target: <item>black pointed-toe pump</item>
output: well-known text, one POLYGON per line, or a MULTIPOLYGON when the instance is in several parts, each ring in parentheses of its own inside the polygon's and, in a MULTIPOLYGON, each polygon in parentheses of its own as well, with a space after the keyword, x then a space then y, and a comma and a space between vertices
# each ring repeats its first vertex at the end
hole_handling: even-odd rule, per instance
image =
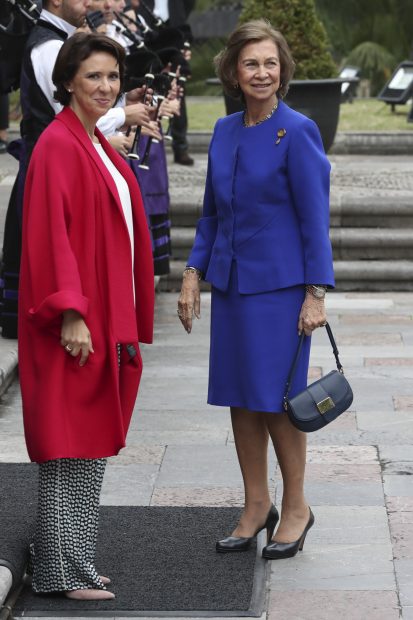
POLYGON ((275 541, 271 542, 264 547, 262 553, 263 558, 272 560, 289 558, 294 557, 297 553, 303 549, 306 536, 309 530, 313 526, 315 519, 310 507, 309 507, 310 514, 309 519, 302 534, 298 540, 290 543, 284 543, 275 541))
POLYGON ((267 543, 271 540, 274 531, 279 518, 279 514, 275 506, 272 504, 264 525, 258 529, 252 537, 237 537, 231 536, 221 540, 216 543, 216 551, 220 553, 239 552, 247 551, 250 547, 252 542, 259 532, 266 528, 267 532, 267 543))

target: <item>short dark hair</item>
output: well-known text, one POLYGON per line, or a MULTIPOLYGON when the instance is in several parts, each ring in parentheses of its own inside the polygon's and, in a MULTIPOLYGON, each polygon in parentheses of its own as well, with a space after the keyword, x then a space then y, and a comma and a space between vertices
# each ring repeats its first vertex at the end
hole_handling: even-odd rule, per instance
POLYGON ((125 74, 125 52, 123 47, 115 41, 104 35, 97 33, 76 33, 67 39, 61 48, 58 54, 52 75, 52 80, 56 88, 54 95, 55 100, 65 106, 69 105, 72 94, 67 91, 66 85, 74 78, 78 71, 81 63, 88 58, 95 52, 106 52, 115 58, 119 67, 120 83, 120 91, 117 100, 119 99, 123 90, 125 74))
POLYGON ((214 62, 217 74, 221 81, 225 93, 232 97, 236 98, 242 96, 240 89, 236 86, 237 80, 237 65, 240 52, 243 47, 250 43, 271 40, 276 44, 279 53, 280 61, 280 86, 277 94, 281 99, 287 94, 289 83, 294 73, 295 65, 291 52, 285 39, 281 33, 272 27, 271 23, 263 19, 258 19, 247 22, 237 27, 230 35, 226 47, 214 58, 214 62))

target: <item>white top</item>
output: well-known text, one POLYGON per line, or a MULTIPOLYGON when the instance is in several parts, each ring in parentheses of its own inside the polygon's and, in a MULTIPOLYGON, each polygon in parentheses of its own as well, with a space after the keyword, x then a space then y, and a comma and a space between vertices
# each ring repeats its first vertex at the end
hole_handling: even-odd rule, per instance
MULTIPOLYGON (((54 100, 53 95, 55 88, 52 79, 52 74, 58 53, 63 44, 62 40, 53 39, 36 46, 31 53, 31 60, 36 80, 51 106, 57 115, 63 109, 61 104, 54 100)), ((125 122, 125 113, 122 107, 116 107, 111 109, 103 116, 98 120, 97 125, 105 136, 113 135, 125 122)), ((76 28, 64 20, 43 8, 41 15, 41 19, 50 23, 66 33, 70 36, 75 32, 76 28)))
POLYGON ((169 13, 168 0, 155 0, 154 5, 154 11, 153 9, 154 14, 164 21, 167 21, 169 18, 169 13))
POLYGON ((132 282, 134 282, 133 274, 134 256, 134 238, 133 221, 132 208, 129 188, 124 178, 105 152, 101 144, 99 143, 94 143, 96 150, 114 181, 118 192, 130 239, 132 260, 132 282))
MULTIPOLYGON (((56 114, 62 110, 62 105, 53 99, 53 94, 55 87, 52 81, 52 73, 58 53, 64 42, 58 39, 53 39, 34 47, 31 53, 31 60, 36 80, 56 114)), ((75 32, 76 28, 61 18, 48 11, 43 9, 41 13, 41 19, 50 23, 70 36, 75 32)))

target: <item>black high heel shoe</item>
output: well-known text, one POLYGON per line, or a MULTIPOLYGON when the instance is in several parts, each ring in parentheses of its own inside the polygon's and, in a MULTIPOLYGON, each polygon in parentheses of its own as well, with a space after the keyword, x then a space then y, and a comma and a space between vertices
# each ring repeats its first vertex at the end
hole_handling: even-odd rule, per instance
POLYGON ((250 547, 253 540, 261 530, 266 529, 267 531, 267 543, 271 540, 274 530, 279 519, 279 514, 275 506, 271 505, 267 518, 263 526, 258 529, 252 537, 235 537, 231 536, 221 540, 216 543, 216 551, 220 553, 239 552, 247 551, 250 547))
POLYGON ((283 559, 293 557, 300 551, 302 551, 307 533, 314 523, 315 519, 310 507, 309 508, 310 514, 309 519, 302 534, 298 540, 290 543, 285 543, 274 541, 268 544, 263 548, 262 557, 266 559, 270 559, 274 560, 279 559, 283 559))

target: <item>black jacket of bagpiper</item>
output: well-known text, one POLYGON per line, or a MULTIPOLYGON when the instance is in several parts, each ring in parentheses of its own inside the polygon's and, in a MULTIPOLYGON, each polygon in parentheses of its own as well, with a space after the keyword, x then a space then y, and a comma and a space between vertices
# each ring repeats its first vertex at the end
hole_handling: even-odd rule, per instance
POLYGON ((23 116, 20 129, 28 150, 27 155, 29 157, 37 140, 44 129, 48 126, 55 116, 55 112, 40 87, 37 83, 31 59, 32 50, 36 47, 50 40, 58 39, 63 41, 67 39, 68 34, 46 21, 40 19, 31 32, 26 45, 23 63, 21 79, 21 101, 23 116))

